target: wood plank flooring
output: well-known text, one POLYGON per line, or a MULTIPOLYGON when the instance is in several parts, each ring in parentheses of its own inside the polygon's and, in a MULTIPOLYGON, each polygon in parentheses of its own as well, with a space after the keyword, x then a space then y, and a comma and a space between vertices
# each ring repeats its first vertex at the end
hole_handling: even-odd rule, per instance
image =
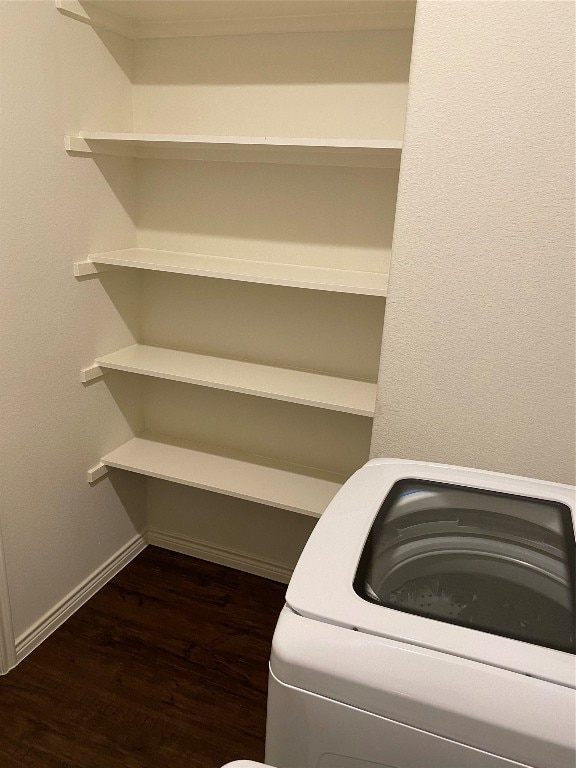
POLYGON ((42 768, 215 768, 237 758, 263 760, 265 727, 267 669, 272 633, 284 600, 285 586, 267 580, 150 546, 14 670, 0 679, 0 768, 31 767, 42 768))

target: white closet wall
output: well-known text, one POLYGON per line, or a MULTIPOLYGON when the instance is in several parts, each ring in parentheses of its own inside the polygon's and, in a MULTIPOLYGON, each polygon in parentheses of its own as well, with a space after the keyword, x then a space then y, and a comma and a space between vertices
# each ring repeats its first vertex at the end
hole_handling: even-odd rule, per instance
POLYGON ((345 32, 320 32, 150 39, 136 41, 134 63, 134 130, 143 133, 162 133, 214 135, 310 137, 344 139, 403 139, 412 30, 367 30, 345 32))
POLYGON ((143 275, 140 334, 143 343, 228 358, 232 358, 303 371, 321 371, 331 376, 376 381, 385 303, 379 298, 223 280, 202 278, 146 271, 143 275))
POLYGON ((419 10, 417 41, 414 52, 409 114, 395 240, 394 261, 383 348, 379 404, 373 439, 373 454, 456 464, 573 484, 576 480, 575 412, 574 191, 574 90, 575 4, 567 2, 539 3, 423 2, 419 10))
POLYGON ((51 2, 18 2, 0 2, 1 143, 2 147, 0 226, 2 243, 0 321, 2 336, 0 351, 2 427, 0 437, 2 503, 0 509, 11 608, 10 661, 21 658, 136 549, 146 525, 144 488, 140 479, 124 472, 91 488, 85 481, 86 468, 142 427, 143 415, 129 381, 117 375, 108 387, 82 387, 78 372, 99 354, 135 342, 139 316, 138 282, 128 270, 79 284, 72 275, 71 265, 81 254, 132 243, 136 235, 132 215, 135 199, 131 160, 110 157, 95 161, 68 157, 63 149, 62 132, 78 130, 87 121, 127 130, 129 121, 131 42, 111 33, 96 34, 89 26, 64 20, 51 2), (112 194, 108 179, 112 179, 117 194, 112 194))
POLYGON ((143 248, 196 252, 221 256, 302 265, 387 273, 391 246, 398 175, 397 169, 384 169, 242 162, 189 162, 181 160, 138 160, 138 245, 143 248))

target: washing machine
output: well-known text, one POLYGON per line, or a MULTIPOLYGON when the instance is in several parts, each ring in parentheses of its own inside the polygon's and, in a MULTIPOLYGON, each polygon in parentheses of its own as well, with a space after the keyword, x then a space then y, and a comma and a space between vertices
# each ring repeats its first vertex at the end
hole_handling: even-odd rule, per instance
POLYGON ((332 501, 313 532, 294 571, 273 640, 269 681, 266 762, 278 768, 401 768, 575 768, 576 708, 574 538, 575 491, 574 487, 477 470, 416 462, 376 459, 355 473, 332 501))

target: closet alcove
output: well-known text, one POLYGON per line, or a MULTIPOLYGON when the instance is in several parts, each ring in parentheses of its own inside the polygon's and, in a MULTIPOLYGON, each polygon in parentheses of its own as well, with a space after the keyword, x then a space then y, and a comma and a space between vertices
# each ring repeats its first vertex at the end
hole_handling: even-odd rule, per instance
POLYGON ((312 527, 343 482, 367 460, 371 436, 408 87, 415 3, 408 0, 93 0, 57 0, 63 34, 81 24, 65 49, 64 149, 72 162, 96 163, 118 213, 99 229, 96 211, 92 251, 79 255, 74 269, 79 291, 107 291, 124 324, 125 346, 111 348, 98 326, 82 372, 87 398, 93 386, 120 392, 130 439, 108 441, 88 470, 89 482, 104 482, 109 472, 126 471, 146 476, 149 542, 286 581, 312 527))

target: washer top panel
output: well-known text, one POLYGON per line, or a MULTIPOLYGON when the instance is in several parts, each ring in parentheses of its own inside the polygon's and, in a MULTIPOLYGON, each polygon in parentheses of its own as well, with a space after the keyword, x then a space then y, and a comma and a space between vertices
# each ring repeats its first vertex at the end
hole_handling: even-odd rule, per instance
POLYGON ((574 514, 576 490, 570 486, 471 469, 409 461, 378 459, 369 462, 349 479, 321 517, 300 558, 287 591, 287 604, 298 614, 324 622, 467 658, 575 688, 574 641, 574 514))

